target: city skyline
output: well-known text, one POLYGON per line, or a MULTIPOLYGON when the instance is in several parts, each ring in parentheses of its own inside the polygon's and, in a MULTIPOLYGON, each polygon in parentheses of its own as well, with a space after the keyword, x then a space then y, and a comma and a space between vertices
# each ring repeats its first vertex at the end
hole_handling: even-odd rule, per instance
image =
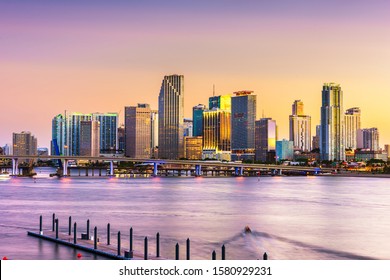
POLYGON ((119 124, 124 122, 124 107, 130 104, 149 103, 152 109, 158 109, 158 94, 162 76, 177 73, 186 77, 186 93, 184 105, 184 118, 192 117, 192 107, 198 104, 206 104, 213 91, 214 83, 216 95, 230 94, 243 89, 254 91, 257 96, 257 117, 270 117, 277 121, 279 139, 288 138, 290 106, 294 100, 301 99, 305 104, 305 114, 312 116, 312 131, 320 123, 321 89, 323 83, 334 82, 341 85, 344 93, 344 108, 360 107, 362 114, 362 127, 377 127, 380 132, 380 147, 390 142, 390 125, 383 116, 389 99, 390 86, 388 82, 390 39, 386 28, 390 22, 385 13, 390 5, 387 1, 355 2, 315 1, 311 3, 300 1, 284 1, 277 3, 261 3, 257 1, 247 1, 237 4, 232 1, 185 3, 179 1, 130 3, 124 1, 79 3, 70 1, 51 3, 47 1, 0 3, 1 32, 0 57, 1 94, 4 106, 1 111, 2 127, 0 131, 0 145, 11 144, 12 132, 29 131, 36 136, 40 147, 50 147, 52 117, 66 110, 76 112, 119 112, 119 124))

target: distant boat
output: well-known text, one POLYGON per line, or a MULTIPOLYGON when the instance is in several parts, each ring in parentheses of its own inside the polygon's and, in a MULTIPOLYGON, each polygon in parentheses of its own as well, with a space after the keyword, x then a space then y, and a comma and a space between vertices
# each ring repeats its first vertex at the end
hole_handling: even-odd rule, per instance
POLYGON ((244 228, 245 233, 251 233, 252 232, 249 226, 245 226, 245 230, 244 228))

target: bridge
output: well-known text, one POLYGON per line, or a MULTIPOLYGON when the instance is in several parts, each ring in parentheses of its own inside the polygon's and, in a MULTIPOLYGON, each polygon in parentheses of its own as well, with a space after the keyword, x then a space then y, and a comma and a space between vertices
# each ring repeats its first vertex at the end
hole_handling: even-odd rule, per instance
POLYGON ((110 164, 109 173, 110 176, 114 176, 114 163, 125 162, 129 162, 144 163, 153 165, 153 175, 158 176, 158 165, 173 165, 190 168, 190 169, 195 171, 195 176, 202 176, 202 167, 215 168, 233 169, 236 176, 244 176, 244 170, 249 170, 254 172, 259 171, 263 171, 272 172, 272 174, 282 174, 283 171, 300 171, 315 174, 332 172, 334 170, 330 168, 323 168, 292 165, 258 164, 251 164, 235 162, 204 161, 198 160, 178 160, 156 159, 129 158, 127 157, 102 157, 80 156, 58 156, 54 155, 48 156, 14 156, 12 155, 6 156, 1 155, 0 159, 7 159, 12 161, 11 175, 15 176, 19 175, 19 162, 23 160, 61 160, 63 163, 63 176, 69 176, 68 167, 69 169, 69 161, 95 161, 106 162, 110 164))

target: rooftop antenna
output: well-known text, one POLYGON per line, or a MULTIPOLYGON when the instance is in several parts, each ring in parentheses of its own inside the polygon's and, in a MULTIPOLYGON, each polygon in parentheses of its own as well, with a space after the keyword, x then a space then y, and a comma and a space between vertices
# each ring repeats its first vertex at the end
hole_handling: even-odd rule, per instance
POLYGON ((262 109, 262 118, 265 118, 264 113, 264 109, 262 109))
POLYGON ((213 84, 213 96, 215 96, 215 84, 213 84))

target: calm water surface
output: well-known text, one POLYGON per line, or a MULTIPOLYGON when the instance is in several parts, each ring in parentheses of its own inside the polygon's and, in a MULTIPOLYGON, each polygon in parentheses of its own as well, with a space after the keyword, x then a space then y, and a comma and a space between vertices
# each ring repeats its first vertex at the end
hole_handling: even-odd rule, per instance
MULTIPOLYGON (((129 228, 133 226, 135 237, 135 249, 141 251, 144 236, 150 237, 150 252, 154 252, 155 233, 160 231, 162 256, 174 259, 174 247, 177 242, 181 245, 181 258, 185 258, 185 239, 191 238, 191 259, 210 259, 212 250, 216 250, 219 259, 222 243, 227 247, 227 259, 259 259, 265 250, 271 259, 390 259, 390 243, 388 239, 390 232, 390 179, 378 178, 304 177, 218 178, 158 178, 136 179, 68 179, 52 179, 45 176, 51 170, 43 170, 36 180, 24 178, 0 179, 0 257, 6 256, 11 259, 76 259, 76 250, 27 236, 27 230, 39 231, 39 215, 43 215, 44 231, 51 231, 51 215, 55 212, 60 221, 60 230, 66 233, 69 215, 78 223, 79 232, 85 231, 87 218, 91 220, 91 228, 97 226, 102 240, 106 240, 105 231, 107 223, 111 223, 112 243, 116 242, 114 234, 120 229, 123 238, 121 246, 127 246, 129 228), (247 224, 252 230, 252 234, 244 234, 244 228, 247 224)), ((85 259, 96 259, 93 255, 83 253, 85 259)))

